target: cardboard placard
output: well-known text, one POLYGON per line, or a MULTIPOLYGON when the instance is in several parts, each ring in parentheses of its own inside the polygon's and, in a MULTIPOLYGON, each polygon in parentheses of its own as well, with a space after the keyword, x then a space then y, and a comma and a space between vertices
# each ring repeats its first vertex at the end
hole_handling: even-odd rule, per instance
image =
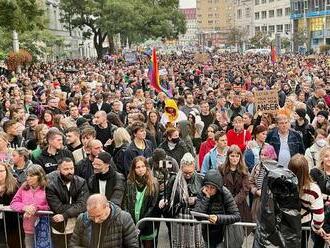
POLYGON ((194 56, 194 61, 198 63, 206 63, 208 61, 209 57, 207 53, 196 53, 194 56))
POLYGON ((254 92, 255 102, 255 106, 256 112, 262 111, 264 113, 277 113, 275 112, 279 109, 279 105, 278 94, 277 90, 266 90, 262 91, 258 91, 254 92))

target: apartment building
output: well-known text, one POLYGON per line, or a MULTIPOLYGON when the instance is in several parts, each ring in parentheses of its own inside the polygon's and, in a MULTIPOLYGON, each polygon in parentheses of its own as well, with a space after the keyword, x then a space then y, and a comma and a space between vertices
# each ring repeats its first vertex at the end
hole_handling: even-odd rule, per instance
POLYGON ((265 32, 269 34, 273 39, 275 36, 275 34, 280 34, 281 37, 286 37, 291 39, 291 33, 290 4, 290 0, 254 0, 254 34, 257 32, 265 32))
MULTIPOLYGON (((291 0, 291 17, 293 24, 293 33, 295 34, 298 32, 303 32, 305 37, 305 44, 306 48, 310 48, 314 50, 318 50, 321 45, 330 45, 330 0, 309 0, 305 1, 299 0, 291 0)), ((298 44, 294 44, 296 50, 298 44)))
POLYGON ((180 11, 185 15, 186 23, 186 27, 187 29, 185 34, 179 36, 179 45, 186 46, 194 46, 196 45, 198 40, 197 37, 197 25, 196 12, 196 8, 181 8, 180 11))
POLYGON ((234 19, 235 17, 234 26, 237 28, 243 33, 245 34, 245 38, 248 39, 253 37, 254 33, 254 0, 235 0, 234 3, 234 19))
POLYGON ((232 0, 196 0, 196 8, 197 22, 198 36, 199 44, 206 46, 213 46, 217 47, 225 44, 229 32, 234 25, 234 6, 232 0))
POLYGON ((94 48, 93 41, 92 39, 83 39, 83 31, 79 29, 74 29, 70 32, 66 29, 64 24, 60 22, 61 17, 59 8, 60 0, 43 0, 43 6, 45 10, 45 13, 48 18, 49 23, 48 24, 48 28, 54 35, 58 36, 63 37, 64 41, 64 47, 55 52, 60 57, 64 56, 72 58, 88 57, 96 57, 96 52, 94 48))

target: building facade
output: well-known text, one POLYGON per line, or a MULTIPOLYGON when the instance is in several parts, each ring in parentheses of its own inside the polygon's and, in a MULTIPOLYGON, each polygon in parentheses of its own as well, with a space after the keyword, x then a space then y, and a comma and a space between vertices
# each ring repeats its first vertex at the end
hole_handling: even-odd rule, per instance
POLYGON ((249 39, 253 37, 254 33, 254 0, 236 0, 234 3, 234 26, 243 33, 244 33, 245 37, 243 38, 248 39, 249 39))
POLYGON ((186 23, 186 27, 187 29, 185 34, 179 36, 179 45, 184 46, 195 46, 197 43, 197 25, 196 12, 196 8, 181 8, 180 10, 185 16, 186 23))
MULTIPOLYGON (((293 25, 293 32, 294 36, 303 36, 300 38, 304 38, 303 46, 308 49, 319 50, 321 45, 330 45, 330 0, 304 0, 306 1, 291 0, 291 8, 292 10, 291 17, 293 25)), ((302 43, 297 40, 294 45, 295 51, 302 43)))
POLYGON ((275 34, 279 34, 282 37, 286 38, 291 39, 291 24, 290 15, 291 11, 290 6, 290 0, 254 0, 254 32, 253 36, 257 32, 264 32, 268 33, 272 40, 275 38, 275 34))
POLYGON ((204 46, 209 46, 219 47, 225 45, 227 41, 228 34, 234 25, 234 8, 232 0, 196 0, 197 27, 198 31, 198 37, 199 45, 204 46))
POLYGON ((60 22, 60 18, 61 19, 59 6, 60 0, 44 0, 43 5, 45 12, 49 22, 48 25, 48 29, 55 35, 63 38, 64 42, 64 47, 53 48, 57 50, 54 53, 56 57, 82 58, 83 57, 89 58, 92 57, 96 57, 96 53, 94 47, 92 39, 83 39, 83 31, 77 28, 70 31, 66 29, 64 24, 60 22))

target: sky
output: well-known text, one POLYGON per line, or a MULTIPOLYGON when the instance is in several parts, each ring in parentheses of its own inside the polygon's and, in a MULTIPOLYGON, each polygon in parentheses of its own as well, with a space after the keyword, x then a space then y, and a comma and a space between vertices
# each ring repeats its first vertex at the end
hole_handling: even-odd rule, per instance
POLYGON ((180 0, 180 8, 189 8, 196 7, 196 0, 180 0))

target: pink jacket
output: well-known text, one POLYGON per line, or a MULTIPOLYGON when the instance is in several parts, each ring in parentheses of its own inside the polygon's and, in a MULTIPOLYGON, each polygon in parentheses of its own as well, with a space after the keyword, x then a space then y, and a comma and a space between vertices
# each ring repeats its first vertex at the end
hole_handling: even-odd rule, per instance
MULTIPOLYGON (((31 189, 25 190, 23 186, 19 188, 19 189, 12 200, 10 207, 14 210, 18 212, 24 212, 23 208, 28 205, 32 205, 36 206, 37 210, 49 210, 49 207, 46 198, 46 194, 44 189, 39 187, 35 190, 31 189)), ((25 233, 29 234, 33 234, 34 232, 34 225, 37 218, 37 216, 36 215, 29 218, 23 218, 23 226, 25 233)))

